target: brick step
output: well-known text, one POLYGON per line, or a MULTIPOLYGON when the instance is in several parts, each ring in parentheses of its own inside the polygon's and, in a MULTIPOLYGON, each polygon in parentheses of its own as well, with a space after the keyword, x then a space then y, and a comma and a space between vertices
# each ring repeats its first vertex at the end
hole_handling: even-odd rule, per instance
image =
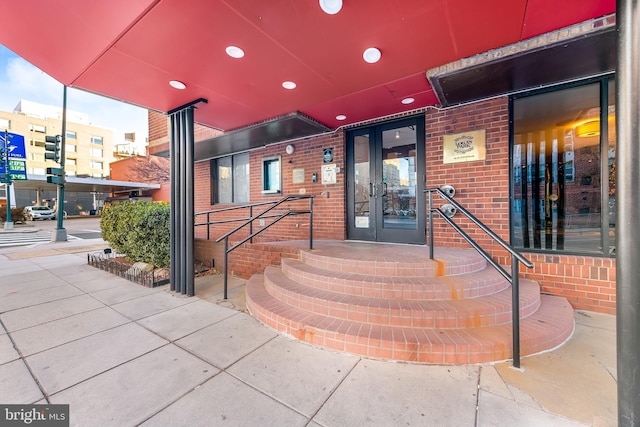
POLYGON ((480 271, 486 267, 486 260, 473 249, 449 248, 434 248, 434 260, 429 259, 429 251, 427 246, 409 245, 384 245, 361 242, 350 242, 348 247, 341 243, 332 244, 328 243, 312 251, 306 250, 300 250, 300 260, 304 263, 319 268, 339 272, 389 276, 399 277, 406 276, 418 277, 451 276, 480 271))
POLYGON ((472 298, 496 293, 508 288, 510 284, 493 268, 486 268, 480 271, 457 276, 402 276, 396 277, 338 271, 324 269, 292 259, 282 259, 281 266, 282 270, 287 277, 297 282, 314 288, 346 294, 369 297, 410 300, 451 300, 472 298))
MULTIPOLYGON (((439 364, 487 363, 512 358, 511 324, 463 329, 438 329, 376 325, 335 318, 305 311, 278 300, 265 290, 263 275, 254 275, 246 285, 247 306, 253 316, 274 329, 308 343, 373 358, 377 358, 439 364)), ((520 321, 520 348, 522 357, 554 348, 569 338, 574 329, 573 310, 565 298, 542 295, 540 309, 520 321)))
MULTIPOLYGON (((511 322, 511 288, 480 298, 473 298, 453 300, 406 300, 352 295, 329 291, 304 285, 287 277, 282 270, 275 267, 267 267, 264 273, 264 287, 275 298, 294 307, 313 313, 341 319, 381 325, 436 328, 462 328, 497 325, 511 322)), ((539 286, 537 282, 521 280, 520 307, 521 317, 529 316, 538 309, 540 302, 539 286)))

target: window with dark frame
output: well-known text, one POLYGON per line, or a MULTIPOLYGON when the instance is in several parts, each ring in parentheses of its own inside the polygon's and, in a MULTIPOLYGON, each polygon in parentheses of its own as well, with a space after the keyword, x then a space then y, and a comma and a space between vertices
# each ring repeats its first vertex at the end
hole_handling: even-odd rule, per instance
POLYGON ((277 195, 281 194, 281 156, 276 156, 274 157, 262 158, 262 194, 269 195, 277 195))
POLYGON ((250 191, 249 172, 249 153, 246 152, 214 159, 210 162, 211 172, 212 192, 211 199, 211 204, 221 204, 248 203, 250 191))
POLYGON ((512 119, 511 138, 511 241, 515 247, 525 250, 558 253, 615 255, 615 164, 616 146, 615 123, 615 81, 610 76, 570 85, 557 90, 540 91, 514 96, 510 99, 512 119))

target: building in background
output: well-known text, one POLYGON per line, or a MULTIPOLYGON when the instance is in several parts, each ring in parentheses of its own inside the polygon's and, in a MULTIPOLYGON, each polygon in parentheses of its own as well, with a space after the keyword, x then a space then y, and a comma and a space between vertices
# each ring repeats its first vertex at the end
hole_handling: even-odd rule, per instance
POLYGON ((134 197, 150 197, 154 201, 164 201, 169 202, 171 189, 170 182, 170 160, 165 158, 156 156, 145 156, 136 155, 120 159, 110 164, 110 178, 115 181, 148 183, 155 184, 160 184, 160 188, 137 192, 128 196, 134 197))
MULTIPOLYGON (((79 187, 77 191, 67 191, 65 195, 65 211, 70 215, 74 215, 98 211, 106 198, 114 195, 109 190, 114 186, 106 181, 110 176, 110 164, 116 160, 129 158, 145 153, 145 146, 135 142, 135 133, 121 133, 112 129, 92 125, 88 114, 67 109, 67 116, 65 150, 65 174, 68 178, 72 177, 85 178, 91 181, 86 183, 86 191, 79 187), (97 185, 96 179, 104 181, 104 185, 97 185)), ((26 162, 28 182, 16 186, 15 193, 12 197, 12 205, 18 206, 39 205, 56 206, 56 187, 46 183, 46 168, 59 166, 51 160, 45 160, 45 136, 62 135, 62 108, 24 100, 20 100, 12 112, 0 111, 0 131, 6 131, 24 136, 26 152, 26 162)), ((6 204, 6 186, 0 186, 0 204, 6 204)), ((122 178, 127 182, 135 180, 129 178, 122 178)))
MULTIPOLYGON (((110 129, 93 126, 90 122, 87 114, 67 110, 66 145, 66 154, 65 163, 66 175, 73 176, 87 176, 97 178, 107 177, 109 173, 109 163, 114 160, 114 132, 110 129)), ((52 161, 45 161, 45 135, 62 135, 62 108, 37 103, 24 100, 20 100, 13 112, 0 111, 0 129, 24 136, 27 156, 27 175, 46 175, 46 167, 55 167, 56 163, 52 161)))

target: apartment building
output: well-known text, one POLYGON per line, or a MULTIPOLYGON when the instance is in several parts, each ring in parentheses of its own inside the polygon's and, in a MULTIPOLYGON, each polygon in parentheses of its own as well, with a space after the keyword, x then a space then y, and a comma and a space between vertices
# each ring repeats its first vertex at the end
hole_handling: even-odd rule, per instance
MULTIPOLYGON (((65 151, 65 168, 67 176, 85 176, 95 178, 104 178, 109 176, 109 163, 115 160, 114 153, 114 130, 91 125, 88 114, 67 110, 66 144, 65 151)), ((56 167, 53 161, 45 160, 45 135, 62 135, 62 108, 41 104, 21 99, 12 112, 0 111, 0 131, 6 131, 24 136, 26 149, 27 175, 46 175, 46 167, 56 167)))

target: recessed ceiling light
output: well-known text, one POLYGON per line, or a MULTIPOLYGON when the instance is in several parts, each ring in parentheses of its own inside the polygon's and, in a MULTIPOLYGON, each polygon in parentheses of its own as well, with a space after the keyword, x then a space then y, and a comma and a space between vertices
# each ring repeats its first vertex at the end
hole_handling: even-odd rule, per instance
POLYGON ((402 104, 406 104, 405 105, 413 103, 415 100, 414 98, 410 97, 402 99, 402 104))
POLYGON ((241 58, 245 55, 244 51, 240 48, 236 46, 227 46, 225 50, 227 54, 228 55, 233 58, 241 58))
POLYGON ((337 120, 341 121, 346 120, 347 117, 344 115, 337 115, 336 117, 336 121, 337 120))
POLYGON ((381 53, 379 49, 372 47, 366 49, 363 54, 363 59, 368 63, 375 63, 379 61, 381 57, 381 53))
POLYGON ((186 89, 186 85, 183 83, 179 81, 175 80, 172 80, 169 82, 170 86, 171 86, 176 89, 182 90, 186 89))
POLYGON ((290 81, 286 81, 282 83, 282 87, 289 90, 295 89, 297 85, 294 82, 290 81))
POLYGON ((342 6, 342 0, 319 0, 319 3, 322 10, 326 13, 332 15, 336 14, 341 10, 342 6))

